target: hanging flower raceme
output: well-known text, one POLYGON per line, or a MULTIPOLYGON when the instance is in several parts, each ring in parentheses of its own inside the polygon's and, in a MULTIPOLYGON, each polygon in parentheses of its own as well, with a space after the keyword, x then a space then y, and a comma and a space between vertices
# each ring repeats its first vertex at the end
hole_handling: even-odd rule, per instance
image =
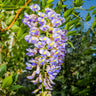
POLYGON ((23 20, 22 20, 24 24, 28 25, 29 29, 30 27, 29 34, 30 35, 26 35, 25 38, 26 41, 31 44, 34 45, 34 48, 29 48, 25 50, 29 51, 25 54, 31 57, 31 59, 25 64, 27 65, 26 69, 30 70, 34 70, 33 71, 32 75, 28 75, 27 78, 32 82, 35 84, 39 83, 40 85, 36 90, 31 93, 37 93, 39 90, 40 94, 44 93, 44 90, 49 90, 49 92, 47 91, 48 96, 52 96, 50 95, 51 90, 53 90, 53 86, 52 85, 56 84, 53 81, 58 73, 59 73, 61 68, 61 63, 62 65, 63 61, 66 51, 65 52, 66 43, 67 39, 66 34, 67 31, 63 29, 60 29, 60 27, 65 21, 65 19, 58 14, 53 10, 49 8, 45 8, 45 13, 39 11, 40 9, 40 7, 36 4, 34 4, 30 6, 31 10, 35 13, 30 15, 29 16, 26 12, 25 15, 23 20))

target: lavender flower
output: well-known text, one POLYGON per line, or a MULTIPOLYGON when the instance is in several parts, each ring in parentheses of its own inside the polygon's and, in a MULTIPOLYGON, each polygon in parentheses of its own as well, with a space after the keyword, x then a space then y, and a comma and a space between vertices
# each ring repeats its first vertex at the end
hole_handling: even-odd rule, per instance
POLYGON ((56 43, 55 42, 50 40, 50 41, 46 43, 48 44, 47 47, 48 49, 52 49, 52 48, 56 47, 56 43))
POLYGON ((36 74, 39 74, 40 72, 40 67, 41 66, 37 65, 36 74))
POLYGON ((58 40, 58 43, 61 39, 61 36, 59 34, 56 34, 52 35, 52 36, 55 42, 57 42, 58 40))
POLYGON ((31 70, 32 70, 33 66, 29 63, 26 63, 27 66, 26 69, 31 70))
POLYGON ((57 27, 61 25, 62 24, 60 20, 56 19, 53 19, 52 21, 52 25, 55 27, 57 27))
POLYGON ((38 14, 40 17, 47 18, 47 15, 45 13, 39 12, 38 13, 38 14))
POLYGON ((40 51, 40 53, 43 57, 48 56, 50 56, 50 52, 48 50, 40 49, 39 53, 40 51))
POLYGON ((53 28, 53 33, 55 34, 56 33, 61 34, 62 32, 63 31, 59 28, 53 28))
POLYGON ((50 43, 50 39, 48 37, 44 36, 40 37, 39 36, 39 41, 40 39, 43 43, 44 42, 48 44, 49 41, 50 43))
POLYGON ((49 12, 53 12, 55 11, 51 9, 47 7, 48 8, 45 8, 46 13, 48 14, 49 12))
POLYGON ((49 28, 49 26, 47 25, 43 25, 39 27, 42 31, 47 31, 49 28))
POLYGON ((37 52, 37 51, 36 47, 35 49, 27 48, 29 49, 25 49, 29 52, 27 53, 25 54, 29 56, 34 56, 37 52))
POLYGON ((46 24, 46 22, 44 18, 40 17, 38 18, 38 22, 41 26, 42 25, 46 24))
POLYGON ((56 13, 54 12, 49 12, 48 14, 48 18, 51 20, 55 19, 56 17, 56 13))
POLYGON ((39 42, 35 43, 35 46, 40 49, 41 48, 45 48, 43 47, 47 44, 46 43, 41 41, 42 42, 38 41, 39 42))
POLYGON ((40 33, 38 28, 34 27, 32 27, 29 32, 31 35, 39 35, 39 33, 40 33))
POLYGON ((31 76, 27 76, 28 79, 33 79, 35 77, 36 73, 35 70, 31 76))
POLYGON ((46 58, 41 57, 37 60, 39 60, 39 64, 42 65, 43 65, 47 62, 46 58))
POLYGON ((34 36, 33 36, 29 38, 29 43, 31 43, 35 44, 38 40, 38 38, 34 36))
POLYGON ((39 9, 40 11, 40 7, 36 4, 34 4, 30 6, 30 9, 34 12, 38 11, 39 9))
MULTIPOLYGON (((42 76, 40 72, 39 77, 39 82, 42 82, 42 76)), ((40 87, 39 88, 40 90, 40 87)))
POLYGON ((57 19, 61 21, 61 23, 63 23, 65 22, 65 18, 60 17, 57 19))

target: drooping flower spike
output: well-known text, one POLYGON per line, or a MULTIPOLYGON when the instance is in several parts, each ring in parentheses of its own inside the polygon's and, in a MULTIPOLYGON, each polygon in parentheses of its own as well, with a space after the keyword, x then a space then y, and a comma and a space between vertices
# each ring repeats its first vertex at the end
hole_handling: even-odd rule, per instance
POLYGON ((45 93, 50 95, 51 94, 51 90, 53 90, 53 86, 55 83, 53 81, 56 77, 59 72, 60 72, 61 66, 63 62, 64 57, 66 52, 65 47, 66 49, 66 42, 68 38, 66 36, 66 30, 60 28, 59 26, 61 26, 65 21, 65 19, 58 14, 53 10, 49 8, 45 8, 45 13, 39 11, 40 9, 39 5, 35 4, 34 4, 30 6, 30 9, 35 13, 30 15, 29 16, 26 12, 24 18, 22 21, 25 25, 28 25, 29 29, 29 35, 26 35, 25 38, 26 41, 31 44, 35 46, 34 47, 33 49, 31 48, 26 49, 27 52, 26 55, 31 57, 31 58, 26 64, 27 67, 25 68, 28 70, 33 70, 33 72, 32 74, 27 76, 27 78, 34 84, 40 83, 38 84, 40 84, 38 88, 31 93, 35 93, 39 92, 41 94, 45 93), (50 90, 48 91, 44 91, 44 89, 46 90, 50 90), (43 89, 43 93, 42 91, 43 89))

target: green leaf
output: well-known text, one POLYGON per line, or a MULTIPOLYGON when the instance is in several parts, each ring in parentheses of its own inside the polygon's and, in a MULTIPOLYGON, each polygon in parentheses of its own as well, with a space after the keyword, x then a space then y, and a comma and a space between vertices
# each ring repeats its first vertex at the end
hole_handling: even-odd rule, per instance
POLYGON ((73 5, 74 7, 78 7, 82 6, 85 1, 81 0, 73 0, 73 5))
POLYGON ((96 14, 96 8, 92 13, 92 15, 96 14))
POLYGON ((96 22, 95 20, 92 24, 92 28, 96 28, 96 22))
POLYGON ((75 48, 71 42, 69 41, 67 41, 71 46, 74 50, 75 48))
POLYGON ((14 73, 13 77, 12 75, 13 81, 12 85, 13 84, 16 83, 16 82, 18 78, 18 74, 16 73, 14 73))
POLYGON ((71 16, 68 16, 68 18, 65 18, 65 22, 60 26, 63 26, 71 20, 71 16))
POLYGON ((67 32, 66 36, 73 35, 71 34, 76 33, 76 30, 72 31, 67 32))
POLYGON ((60 1, 58 1, 58 6, 61 7, 62 7, 62 2, 60 1))
POLYGON ((77 18, 77 19, 69 21, 68 24, 71 25, 76 24, 81 20, 77 18))
POLYGON ((45 0, 41 0, 42 4, 42 8, 44 8, 46 4, 46 1, 45 0))
POLYGON ((85 21, 89 21, 91 18, 90 13, 88 13, 86 17, 85 21))
POLYGON ((19 27, 17 25, 13 24, 14 25, 10 28, 14 31, 20 30, 19 29, 19 27))
POLYGON ((11 16, 7 18, 6 23, 8 26, 10 24, 15 16, 16 15, 11 15, 11 16))
POLYGON ((88 49, 84 51, 84 54, 90 55, 91 54, 96 53, 96 49, 88 49))
POLYGON ((72 20, 68 22, 65 26, 65 29, 69 31, 70 30, 76 26, 74 25, 78 23, 80 19, 74 19, 76 20, 72 20))
POLYGON ((64 29, 68 30, 69 26, 68 27, 68 23, 66 24, 64 29))
POLYGON ((17 33, 17 38, 18 40, 21 36, 22 38, 23 32, 23 31, 20 27, 17 33))
POLYGON ((69 9, 66 11, 65 11, 63 16, 66 17, 70 15, 72 13, 73 9, 72 7, 71 9, 69 9))
POLYGON ((62 5, 62 8, 64 8, 68 6, 69 5, 62 5))
POLYGON ((75 26, 75 24, 71 25, 69 25, 68 31, 74 28, 75 26))
POLYGON ((28 33, 24 33, 26 34, 23 34, 19 40, 20 42, 20 40, 24 39, 25 36, 29 34, 28 33))
POLYGON ((75 26, 75 28, 81 27, 82 26, 81 22, 78 22, 75 26))
POLYGON ((83 90, 78 93, 80 95, 87 96, 88 94, 87 93, 89 92, 89 88, 88 90, 87 88, 83 90))
POLYGON ((0 77, 2 77, 4 73, 5 73, 7 68, 6 65, 7 64, 1 64, 0 67, 0 77))
POLYGON ((5 44, 0 41, 0 44, 3 46, 5 46, 5 44))
POLYGON ((24 86, 16 85, 12 85, 14 86, 10 87, 10 91, 16 90, 22 88, 24 86))
POLYGON ((95 7, 96 6, 92 6, 87 10, 89 11, 93 10, 95 7))
POLYGON ((0 19, 3 19, 5 16, 3 12, 1 13, 0 14, 0 19))
POLYGON ((52 2, 55 0, 47 0, 45 8, 48 7, 52 7, 53 6, 52 2))
POLYGON ((11 76, 5 77, 5 79, 3 81, 2 88, 4 88, 9 87, 12 83, 13 79, 12 81, 12 74, 11 76))
POLYGON ((47 4, 49 4, 53 2, 55 0, 47 0, 47 4))

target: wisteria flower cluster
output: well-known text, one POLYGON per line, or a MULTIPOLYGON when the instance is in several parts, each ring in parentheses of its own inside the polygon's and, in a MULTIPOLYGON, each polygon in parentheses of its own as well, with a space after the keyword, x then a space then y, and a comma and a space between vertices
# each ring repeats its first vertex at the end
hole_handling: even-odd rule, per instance
POLYGON ((31 57, 31 59, 25 64, 27 65, 26 69, 31 70, 36 70, 34 71, 33 71, 32 75, 27 76, 27 78, 31 80, 34 84, 37 84, 38 82, 39 86, 38 89, 35 90, 31 93, 35 93, 39 91, 41 93, 45 90, 49 90, 47 94, 50 94, 51 90, 53 90, 53 86, 52 85, 56 84, 53 81, 58 73, 60 72, 61 66, 63 63, 64 58, 66 51, 65 52, 66 43, 67 39, 66 34, 67 31, 63 29, 60 29, 60 25, 65 22, 65 19, 58 14, 53 10, 49 8, 45 8, 45 13, 39 11, 40 9, 40 7, 36 4, 34 4, 30 6, 30 9, 35 13, 30 15, 29 16, 26 12, 24 18, 23 20, 22 20, 25 25, 28 25, 29 29, 30 27, 29 33, 30 34, 25 36, 25 40, 29 43, 34 45, 34 48, 29 48, 25 50, 29 51, 25 54, 31 57))

